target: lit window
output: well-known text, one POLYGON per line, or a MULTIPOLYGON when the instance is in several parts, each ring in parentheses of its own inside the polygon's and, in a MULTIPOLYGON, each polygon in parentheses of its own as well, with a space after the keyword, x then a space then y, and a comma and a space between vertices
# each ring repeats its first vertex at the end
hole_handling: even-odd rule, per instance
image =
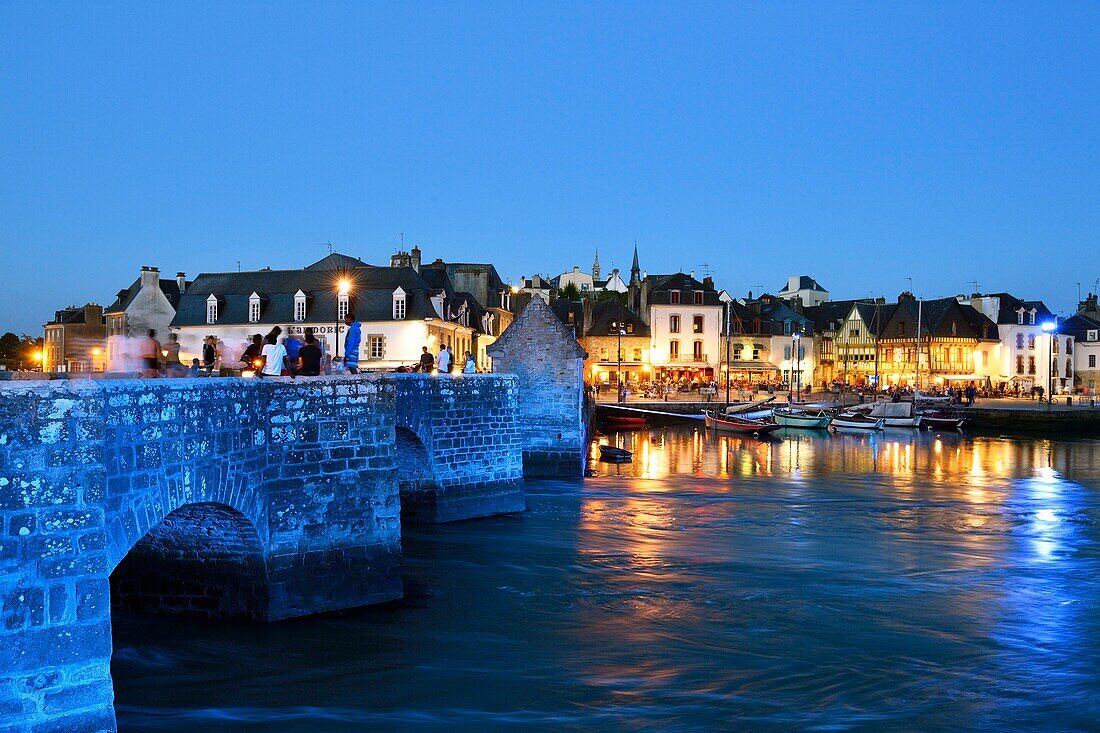
POLYGON ((368 343, 368 359, 379 360, 384 358, 385 350, 385 343, 384 336, 380 335, 370 335, 368 343))
POLYGON ((304 321, 306 317, 306 313, 307 297, 303 291, 299 290, 295 295, 294 306, 294 320, 298 322, 304 321))
POLYGON ((694 315, 693 318, 693 333, 700 334, 704 332, 704 317, 701 315, 694 315))

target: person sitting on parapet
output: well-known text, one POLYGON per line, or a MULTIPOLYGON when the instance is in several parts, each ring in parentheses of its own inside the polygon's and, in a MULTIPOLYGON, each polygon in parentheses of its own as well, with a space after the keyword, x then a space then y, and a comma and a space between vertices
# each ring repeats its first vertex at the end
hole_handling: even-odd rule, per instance
POLYGON ((298 351, 297 366, 297 373, 306 376, 316 376, 320 375, 322 354, 318 342, 314 336, 311 328, 307 328, 305 334, 305 339, 304 343, 298 351))
POLYGON ((272 331, 265 339, 265 343, 260 357, 261 365, 256 376, 279 376, 291 373, 291 366, 287 357, 285 345, 278 343, 278 335, 272 331))
POLYGON ((431 373, 434 367, 434 358, 426 345, 422 349, 422 353, 417 368, 420 372, 427 373, 431 373))

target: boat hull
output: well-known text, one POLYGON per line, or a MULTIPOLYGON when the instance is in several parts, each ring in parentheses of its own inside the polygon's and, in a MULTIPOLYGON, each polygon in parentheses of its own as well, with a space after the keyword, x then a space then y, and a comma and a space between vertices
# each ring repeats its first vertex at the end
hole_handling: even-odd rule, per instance
POLYGON ((813 429, 824 429, 828 428, 832 420, 832 416, 809 416, 774 412, 773 417, 774 421, 781 426, 790 428, 813 429))
POLYGON ((846 419, 843 417, 837 417, 833 419, 831 426, 834 430, 855 431, 875 431, 884 429, 885 426, 883 418, 860 420, 846 419))
POLYGON ((964 422, 963 418, 922 417, 920 420, 920 428, 934 430, 960 430, 964 422))
POLYGON ((760 435, 772 432, 781 428, 780 424, 760 421, 717 418, 707 413, 706 418, 706 427, 722 432, 750 435, 760 435))

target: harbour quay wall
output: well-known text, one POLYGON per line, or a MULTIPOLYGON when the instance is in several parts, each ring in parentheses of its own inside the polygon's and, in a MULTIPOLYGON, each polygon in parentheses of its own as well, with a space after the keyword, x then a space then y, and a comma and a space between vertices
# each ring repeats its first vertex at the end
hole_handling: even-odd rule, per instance
POLYGON ((0 677, 0 728, 7 730, 113 730, 110 603, 127 601, 147 610, 203 616, 231 615, 274 620, 364 605, 400 597, 400 498, 395 477, 395 389, 392 384, 364 378, 325 378, 313 380, 187 379, 8 383, 0 387, 0 677))
POLYGON ((1054 405, 1048 410, 1045 406, 1039 405, 1016 408, 983 407, 979 405, 961 409, 961 414, 967 418, 966 428, 1008 432, 1039 432, 1048 433, 1053 437, 1071 437, 1075 434, 1100 434, 1100 407, 1054 405))

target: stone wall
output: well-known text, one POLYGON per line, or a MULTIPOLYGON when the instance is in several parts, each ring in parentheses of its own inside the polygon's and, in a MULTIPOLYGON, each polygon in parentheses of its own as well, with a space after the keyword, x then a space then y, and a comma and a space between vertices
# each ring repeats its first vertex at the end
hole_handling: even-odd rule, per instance
POLYGON ((585 354, 573 337, 572 330, 566 327, 540 298, 533 298, 522 313, 489 349, 494 371, 515 374, 519 391, 519 434, 523 447, 523 472, 525 477, 554 476, 583 477, 586 454, 586 427, 584 417, 583 369, 585 354))
POLYGON ((130 550, 141 541, 136 560, 169 553, 197 576, 220 578, 210 589, 229 588, 229 571, 245 572, 241 599, 183 597, 170 585, 130 587, 146 606, 171 611, 252 609, 264 618, 279 619, 400 597, 400 503, 395 480, 393 384, 362 378, 344 377, 307 380, 175 380, 4 384, 0 393, 0 704, 0 730, 108 730, 114 728, 110 665, 110 575, 130 550), (262 559, 262 567, 240 551, 247 536, 262 559), (204 540, 211 540, 207 565, 196 554, 204 540), (266 585, 262 595, 255 587, 258 570, 266 585))
POLYGON ((408 437, 398 439, 404 443, 398 480, 402 485, 402 511, 405 516, 417 521, 442 522, 525 510, 525 500, 521 483, 524 469, 518 414, 518 390, 516 377, 509 375, 447 375, 393 374, 381 378, 395 390, 396 425, 408 430, 422 446, 425 465, 418 460, 419 446, 407 444, 408 437))

